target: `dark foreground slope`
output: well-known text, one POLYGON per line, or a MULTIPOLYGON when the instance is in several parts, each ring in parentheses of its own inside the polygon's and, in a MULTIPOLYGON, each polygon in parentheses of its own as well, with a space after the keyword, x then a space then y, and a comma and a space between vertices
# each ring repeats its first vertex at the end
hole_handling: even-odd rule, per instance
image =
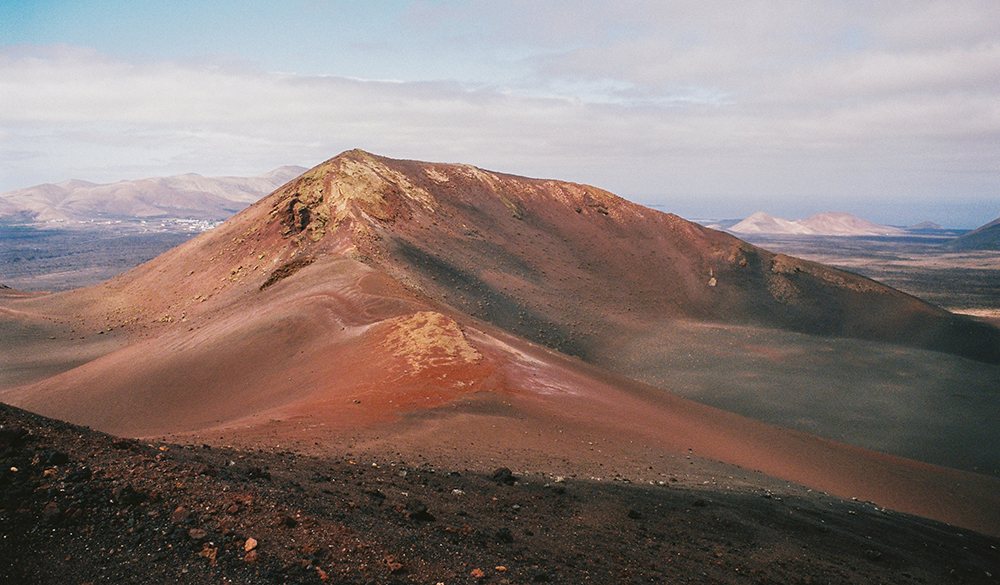
POLYGON ((274 583, 634 583, 667 582, 752 584, 761 583, 997 583, 999 540, 929 521, 776 483, 767 478, 686 458, 662 464, 662 480, 654 485, 570 477, 563 480, 537 468, 528 473, 501 469, 484 474, 425 460, 404 460, 394 453, 363 452, 349 447, 322 457, 307 457, 280 450, 245 451, 196 445, 149 444, 120 439, 0 406, 0 581, 11 584, 205 582, 274 583), (727 482, 725 473, 740 473, 741 483, 727 482))

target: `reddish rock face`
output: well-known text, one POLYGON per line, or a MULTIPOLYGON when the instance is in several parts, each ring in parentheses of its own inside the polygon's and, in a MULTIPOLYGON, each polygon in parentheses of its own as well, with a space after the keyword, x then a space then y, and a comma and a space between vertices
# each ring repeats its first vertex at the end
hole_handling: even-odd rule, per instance
POLYGON ((437 301, 523 337, 584 358, 613 335, 677 318, 781 328, 805 333, 884 341, 943 351, 990 362, 1000 361, 1000 331, 953 315, 863 277, 760 249, 725 234, 637 205, 591 186, 510 176, 467 166, 398 161, 352 150, 312 170, 270 197, 272 213, 286 225, 298 221, 281 212, 309 200, 312 211, 299 211, 315 218, 294 238, 308 249, 330 235, 348 235, 356 257, 437 301))

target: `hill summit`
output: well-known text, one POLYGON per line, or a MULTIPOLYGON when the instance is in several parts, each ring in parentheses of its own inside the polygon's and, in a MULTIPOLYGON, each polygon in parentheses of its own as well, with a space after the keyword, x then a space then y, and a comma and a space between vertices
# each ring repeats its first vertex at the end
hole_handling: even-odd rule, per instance
POLYGON ((817 214, 801 220, 789 220, 773 217, 763 212, 757 212, 727 230, 739 234, 838 236, 897 236, 906 234, 904 229, 878 225, 843 212, 828 212, 817 214))
MULTIPOLYGON (((808 333, 890 341, 994 360, 1000 357, 993 333, 972 334, 981 327, 863 277, 764 250, 668 213, 659 213, 588 185, 511 176, 462 165, 393 160, 352 150, 314 168, 260 203, 270 207, 270 220, 280 223, 282 237, 295 242, 300 255, 328 238, 351 247, 356 258, 465 313, 484 319, 513 333, 584 358, 611 333, 677 318, 770 326, 808 333)), ((824 214, 810 218, 809 227, 867 224, 845 214, 824 214)))

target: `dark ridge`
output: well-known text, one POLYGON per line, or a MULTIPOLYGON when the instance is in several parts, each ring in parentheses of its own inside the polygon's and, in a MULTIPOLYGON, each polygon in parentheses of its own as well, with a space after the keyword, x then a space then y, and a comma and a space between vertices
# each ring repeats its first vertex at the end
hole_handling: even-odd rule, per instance
POLYGON ((638 583, 693 582, 739 585, 747 583, 996 583, 998 539, 905 514, 889 513, 868 502, 843 500, 817 493, 750 485, 732 490, 692 483, 680 469, 658 485, 552 477, 543 473, 514 474, 506 467, 490 473, 427 466, 376 455, 334 453, 320 458, 264 449, 242 451, 220 446, 151 443, 122 439, 34 415, 0 404, 0 528, 0 582, 7 584, 126 583, 370 584, 477 583, 638 583))
MULTIPOLYGON (((431 280, 439 283, 457 298, 440 299, 472 316, 489 322, 507 331, 566 354, 586 359, 589 353, 585 345, 575 338, 568 328, 559 323, 551 322, 521 302, 497 290, 476 275, 405 241, 395 240, 395 250, 406 262, 431 280)), ((531 271, 530 267, 514 255, 508 255, 526 273, 531 271)))
POLYGON ((959 237, 948 244, 951 249, 960 250, 1000 250, 1000 218, 997 219, 959 237))
POLYGON ((304 257, 295 259, 286 263, 271 273, 268 278, 258 289, 262 291, 276 283, 292 275, 301 269, 313 263, 315 259, 311 257, 304 257))

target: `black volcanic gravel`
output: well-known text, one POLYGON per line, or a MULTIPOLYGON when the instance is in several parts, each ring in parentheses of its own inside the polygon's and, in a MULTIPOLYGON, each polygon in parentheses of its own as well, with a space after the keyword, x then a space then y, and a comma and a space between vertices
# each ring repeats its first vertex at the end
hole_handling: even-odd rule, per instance
POLYGON ((1000 540, 915 517, 881 511, 870 504, 817 495, 812 498, 767 492, 724 492, 672 486, 589 481, 513 473, 504 467, 488 473, 441 469, 385 459, 335 454, 320 459, 287 452, 251 452, 192 445, 150 444, 112 437, 0 405, 0 584, 161 583, 418 583, 422 584, 497 583, 811 583, 997 583, 1000 576, 1000 540))

